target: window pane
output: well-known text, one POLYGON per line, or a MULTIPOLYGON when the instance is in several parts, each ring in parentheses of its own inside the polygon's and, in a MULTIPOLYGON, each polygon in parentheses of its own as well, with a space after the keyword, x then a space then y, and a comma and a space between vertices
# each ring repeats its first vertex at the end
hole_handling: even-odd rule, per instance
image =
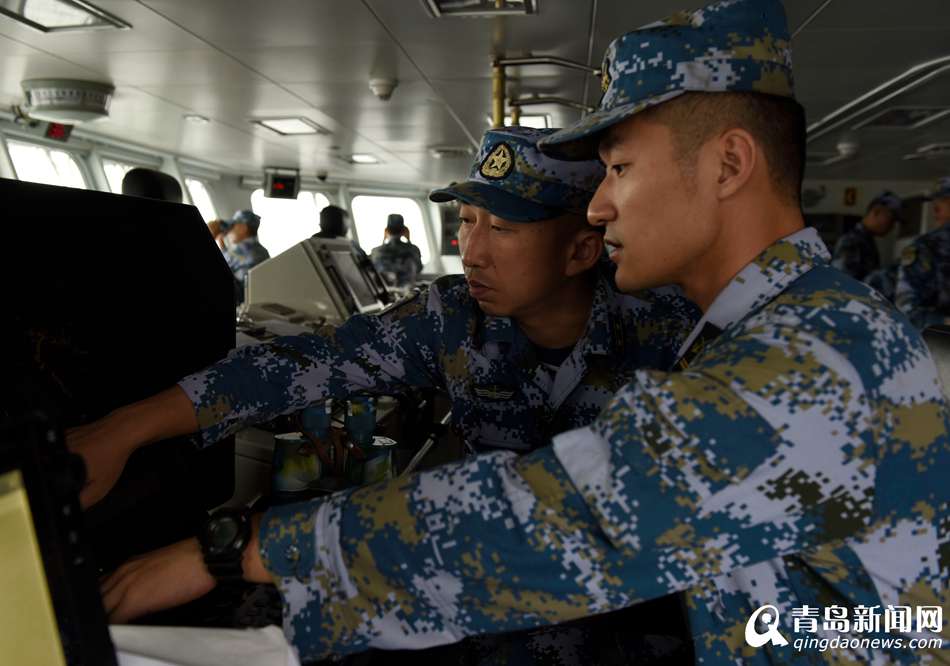
POLYGON ((121 193, 122 189, 121 185, 124 177, 127 172, 135 167, 135 165, 109 160, 103 160, 103 169, 105 173, 110 190, 114 193, 121 193))
POLYGON ((352 200, 352 208, 357 232, 362 248, 368 253, 375 247, 382 244, 388 216, 393 213, 401 214, 410 233, 410 240, 419 248, 423 264, 428 264, 430 257, 430 250, 424 226, 422 211, 418 203, 409 198, 359 195, 352 200))
POLYGON ((42 146, 10 141, 8 147, 11 159, 18 178, 26 181, 77 188, 86 189, 87 185, 77 160, 70 154, 64 151, 49 149, 42 146))
POLYGON ((202 217, 206 221, 210 221, 218 217, 209 192, 203 181, 191 178, 186 178, 185 183, 193 203, 198 209, 202 217))
POLYGON ((313 192, 301 191, 296 200, 271 198, 265 197, 262 188, 254 191, 251 197, 251 205, 254 212, 262 218, 258 234, 260 241, 273 257, 316 233, 318 229, 318 209, 313 192))

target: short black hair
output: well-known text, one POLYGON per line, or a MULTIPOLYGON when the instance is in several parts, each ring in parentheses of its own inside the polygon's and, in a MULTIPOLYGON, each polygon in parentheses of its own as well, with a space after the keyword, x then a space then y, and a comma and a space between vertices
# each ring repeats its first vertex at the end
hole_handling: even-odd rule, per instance
POLYGON ((804 174, 806 146, 806 123, 804 108, 794 99, 761 93, 739 92, 687 93, 646 111, 655 120, 672 127, 676 157, 687 173, 694 166, 696 154, 701 145, 716 134, 732 127, 738 127, 749 132, 762 149, 772 184, 777 193, 796 205, 800 205, 801 189, 804 174))

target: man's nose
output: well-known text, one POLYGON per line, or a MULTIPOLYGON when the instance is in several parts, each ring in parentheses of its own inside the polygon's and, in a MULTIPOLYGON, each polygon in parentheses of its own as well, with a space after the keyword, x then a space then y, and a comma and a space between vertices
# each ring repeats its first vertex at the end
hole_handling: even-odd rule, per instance
POLYGON ((487 240, 487 236, 486 232, 488 225, 480 221, 471 224, 468 232, 464 234, 464 238, 460 238, 460 244, 462 263, 464 267, 485 267, 488 263, 487 240))
POLYGON ((616 218, 616 209, 611 201, 608 193, 605 180, 601 182, 592 199, 588 207, 587 214, 589 224, 593 226, 603 226, 616 218))

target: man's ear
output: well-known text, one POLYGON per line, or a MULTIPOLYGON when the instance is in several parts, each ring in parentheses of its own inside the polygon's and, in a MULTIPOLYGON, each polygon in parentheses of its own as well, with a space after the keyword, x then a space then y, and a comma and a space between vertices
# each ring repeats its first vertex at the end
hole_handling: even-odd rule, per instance
POLYGON ((719 174, 717 182, 718 196, 720 200, 729 198, 741 190, 752 177, 760 159, 760 153, 758 145, 750 133, 740 128, 732 128, 721 134, 715 145, 719 174))
POLYGON ((604 250, 604 240, 603 233, 593 228, 579 230, 575 233, 568 246, 568 261, 565 269, 567 277, 572 277, 580 274, 595 266, 604 250))

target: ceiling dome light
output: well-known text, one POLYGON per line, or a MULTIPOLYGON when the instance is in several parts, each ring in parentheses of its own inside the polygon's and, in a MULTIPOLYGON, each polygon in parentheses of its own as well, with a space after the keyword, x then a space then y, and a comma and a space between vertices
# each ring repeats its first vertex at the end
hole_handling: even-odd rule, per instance
POLYGON ((99 82, 63 79, 31 79, 21 82, 26 98, 26 110, 31 118, 66 124, 76 124, 96 119, 108 117, 109 108, 115 88, 112 84, 99 82))

